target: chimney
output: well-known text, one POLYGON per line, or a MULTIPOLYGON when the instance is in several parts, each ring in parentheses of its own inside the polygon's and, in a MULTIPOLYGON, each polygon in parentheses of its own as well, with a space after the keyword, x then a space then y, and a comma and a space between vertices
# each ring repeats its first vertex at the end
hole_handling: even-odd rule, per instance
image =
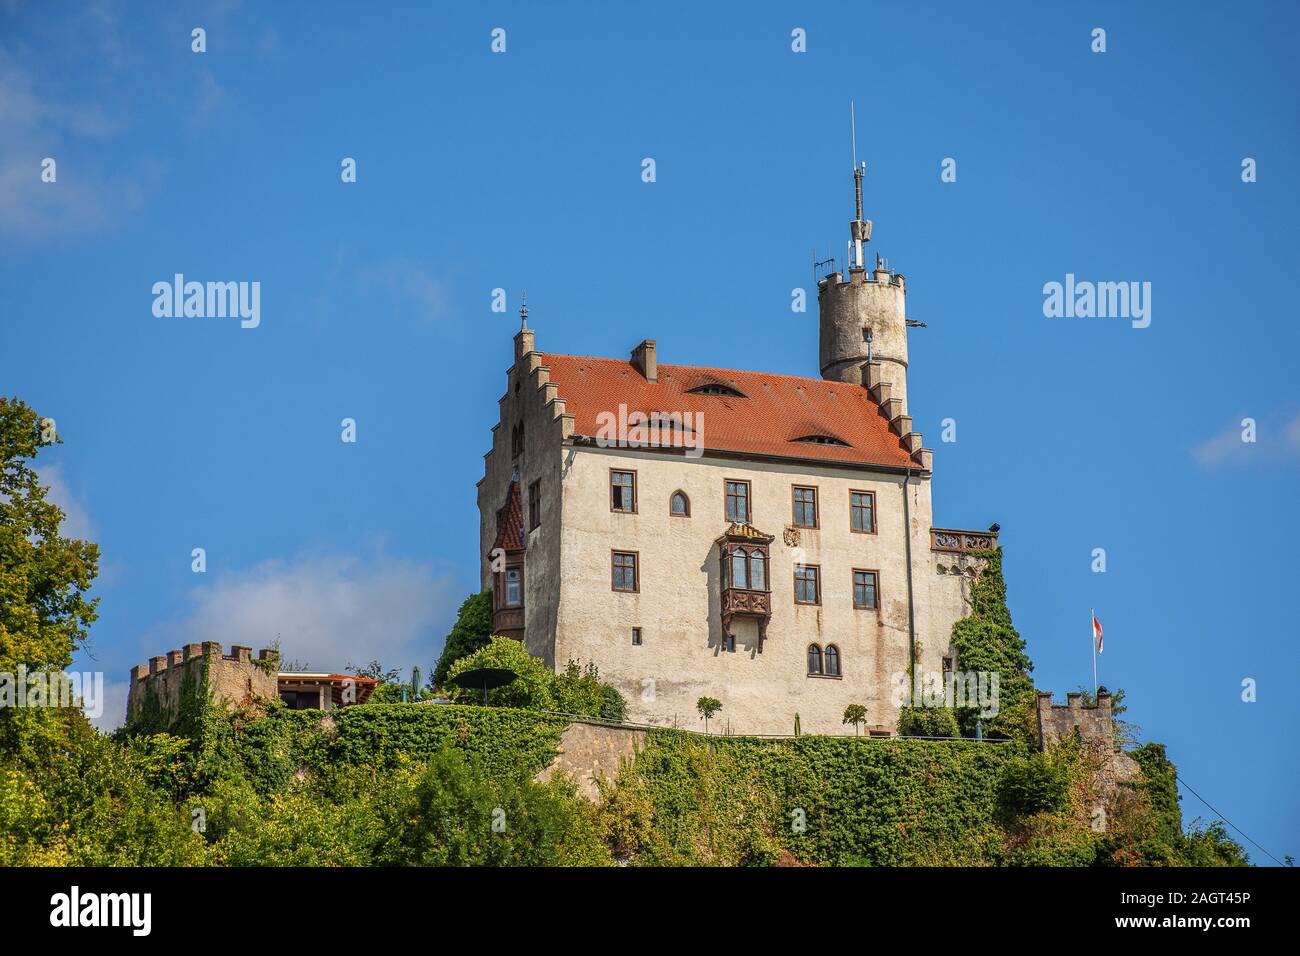
POLYGON ((649 382, 657 382, 656 341, 647 338, 632 351, 631 362, 638 368, 649 382))

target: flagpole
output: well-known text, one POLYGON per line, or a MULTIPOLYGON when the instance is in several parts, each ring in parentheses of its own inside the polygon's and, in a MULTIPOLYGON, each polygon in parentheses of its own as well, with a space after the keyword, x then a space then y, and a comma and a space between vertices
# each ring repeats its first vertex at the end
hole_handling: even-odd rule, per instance
POLYGON ((1095 607, 1090 610, 1090 625, 1089 629, 1092 651, 1094 674, 1094 704, 1096 701, 1096 696, 1098 688, 1097 673, 1096 639, 1095 620, 1095 607))

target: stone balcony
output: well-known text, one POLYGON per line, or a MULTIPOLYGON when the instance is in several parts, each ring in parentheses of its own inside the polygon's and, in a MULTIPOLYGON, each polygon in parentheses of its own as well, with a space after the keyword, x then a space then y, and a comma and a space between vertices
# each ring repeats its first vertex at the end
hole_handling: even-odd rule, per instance
POLYGON ((969 553, 997 549, 998 531, 978 531, 951 529, 931 528, 931 551, 954 553, 969 553))

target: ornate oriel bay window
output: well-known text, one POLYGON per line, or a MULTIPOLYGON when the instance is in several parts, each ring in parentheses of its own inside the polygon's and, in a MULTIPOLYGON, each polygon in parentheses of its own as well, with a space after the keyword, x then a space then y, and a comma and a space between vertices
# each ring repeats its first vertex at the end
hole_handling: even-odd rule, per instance
POLYGON ((764 534, 746 523, 733 522, 717 541, 719 547, 721 592, 720 605, 724 644, 733 638, 731 630, 733 620, 738 617, 752 618, 757 622, 759 640, 758 649, 761 652, 771 614, 771 599, 769 565, 769 548, 774 536, 764 534))
POLYGON ((493 594, 493 610, 492 633, 524 641, 525 623, 525 571, 526 540, 519 482, 517 472, 508 489, 506 503, 497 511, 497 532, 493 547, 487 556, 492 570, 493 594))

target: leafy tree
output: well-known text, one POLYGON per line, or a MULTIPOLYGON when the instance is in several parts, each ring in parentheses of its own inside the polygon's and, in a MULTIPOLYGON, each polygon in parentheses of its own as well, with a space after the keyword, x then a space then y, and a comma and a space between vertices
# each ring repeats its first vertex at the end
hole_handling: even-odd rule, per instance
POLYGON ((390 704, 403 703, 403 691, 409 691, 408 685, 392 683, 381 683, 375 687, 366 701, 367 704, 390 704))
POLYGON ((432 683, 434 687, 442 687, 450 675, 450 668, 456 661, 488 645, 491 638, 492 618, 492 594, 490 590, 469 596, 460 607, 456 621, 446 638, 443 651, 433 670, 432 683))
POLYGON ((946 707, 902 707, 899 712, 898 733, 903 736, 948 738, 961 736, 954 710, 946 707))
MULTIPOLYGON (((521 643, 511 638, 493 636, 488 645, 454 662, 450 667, 448 679, 475 668, 501 668, 513 671, 518 676, 512 683, 489 691, 488 705, 561 712, 622 721, 627 705, 618 690, 600 682, 597 667, 591 662, 584 667, 575 661, 570 661, 563 672, 555 674, 540 660, 530 655, 521 643)), ((447 691, 454 701, 473 704, 482 703, 482 691, 449 686, 447 691)))
POLYGON ((419 775, 409 793, 392 805, 386 830, 393 835, 379 848, 375 863, 426 866, 469 865, 607 865, 612 862, 595 820, 595 811, 573 797, 572 785, 562 780, 540 785, 528 779, 494 778, 457 749, 448 747, 436 753, 419 775))
MULTIPOLYGON (((1027 741, 1030 735, 1029 726, 1034 704, 1034 689, 1029 673, 1034 667, 1026 652, 1026 644, 1014 627, 1006 599, 1006 586, 1002 571, 1003 549, 977 552, 985 564, 978 577, 970 586, 971 614, 954 623, 951 635, 951 644, 957 655, 956 666, 963 671, 997 673, 999 677, 999 713, 986 725, 989 732, 1027 741)), ((973 737, 979 709, 972 707, 958 708, 957 717, 963 736, 973 737)))
POLYGON ((40 449, 61 442, 46 419, 44 424, 35 411, 20 400, 0 397, 0 670, 15 671, 20 663, 30 668, 65 668, 71 664, 73 652, 87 643, 87 626, 95 620, 98 599, 87 599, 86 593, 97 573, 99 546, 61 535, 60 525, 65 516, 58 506, 46 500, 47 489, 30 463, 40 449))
POLYGON ((1070 778, 1066 766, 1060 762, 1055 762, 1042 753, 1015 754, 1007 763, 999 780, 998 797, 1000 807, 1008 820, 1026 817, 1039 812, 1058 812, 1066 807, 1070 778))
POLYGON ((552 677, 551 689, 558 710, 564 713, 598 716, 604 719, 621 722, 625 719, 626 703, 620 692, 612 686, 600 682, 597 665, 592 661, 583 666, 575 661, 570 661, 563 672, 552 677))
POLYGON ((626 702, 621 693, 614 687, 610 685, 602 685, 602 703, 599 716, 603 719, 622 723, 626 718, 626 702))
POLYGON ((397 684, 400 679, 400 672, 397 668, 385 669, 380 661, 373 659, 365 665, 355 665, 350 662, 346 665, 345 671, 358 677, 371 678, 378 678, 382 684, 397 684))
POLYGON ((860 735, 860 726, 865 721, 867 714, 865 706, 858 704, 850 704, 845 709, 842 722, 844 724, 852 724, 855 728, 855 736, 860 735))
MULTIPOLYGON (((538 658, 531 657, 520 641, 494 635, 488 645, 453 662, 448 671, 448 679, 470 670, 480 668, 501 668, 513 671, 517 676, 510 684, 489 690, 488 705, 539 710, 557 710, 556 703, 551 687, 555 676, 538 658)), ((448 687, 452 699, 462 703, 477 704, 482 702, 482 691, 448 687)))
POLYGON ((205 844, 191 829, 188 815, 173 806, 167 794, 146 776, 146 766, 154 760, 160 773, 176 741, 158 740, 150 753, 131 750, 100 734, 76 708, 10 708, 20 732, 0 746, 0 866, 43 865, 82 866, 169 866, 202 864, 206 858, 205 844))
POLYGON ((705 696, 700 698, 697 702, 697 710, 702 716, 705 722, 705 734, 708 735, 708 722, 722 707, 721 702, 715 698, 705 696))

